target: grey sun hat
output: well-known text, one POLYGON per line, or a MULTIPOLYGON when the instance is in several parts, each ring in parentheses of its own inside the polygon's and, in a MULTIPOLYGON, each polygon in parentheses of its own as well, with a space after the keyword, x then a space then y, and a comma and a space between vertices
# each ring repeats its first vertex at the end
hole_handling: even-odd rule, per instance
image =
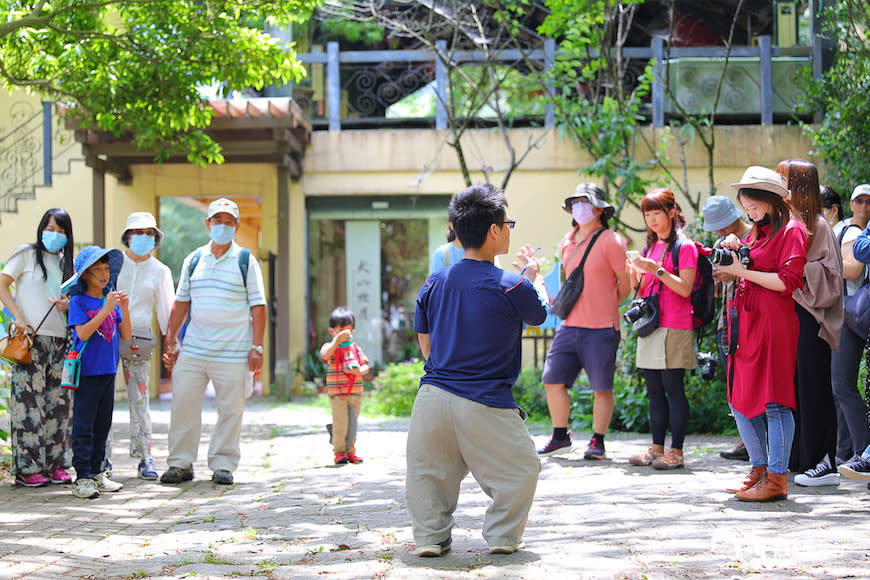
POLYGON ((770 169, 759 166, 750 166, 745 171, 740 181, 729 186, 737 190, 744 188, 748 188, 770 192, 776 194, 786 201, 790 200, 791 196, 791 192, 785 187, 785 177, 770 169))
POLYGON ((715 195, 710 197, 706 200, 702 211, 704 219, 703 229, 708 232, 714 232, 725 228, 733 223, 741 217, 741 212, 728 197, 720 195, 715 195))
POLYGON ((120 250, 104 248, 94 245, 84 247, 75 259, 74 264, 75 273, 61 285, 61 292, 70 296, 84 294, 87 290, 87 283, 80 277, 84 272, 108 253, 110 275, 109 282, 103 290, 104 295, 115 288, 117 279, 123 264, 123 255, 120 250))
POLYGON ((585 197, 593 206, 604 210, 603 215, 607 221, 613 216, 615 211, 613 206, 606 200, 607 196, 605 192, 597 185, 593 183, 580 183, 577 187, 573 195, 565 198, 561 207, 565 212, 572 214, 571 205, 572 200, 585 197))
POLYGON ((153 228, 156 232, 155 242, 156 246, 160 246, 164 236, 162 231, 157 226, 156 218, 150 212, 134 212, 128 216, 125 228, 121 235, 121 243, 128 246, 128 242, 125 242, 125 238, 130 230, 139 229, 146 229, 153 228))

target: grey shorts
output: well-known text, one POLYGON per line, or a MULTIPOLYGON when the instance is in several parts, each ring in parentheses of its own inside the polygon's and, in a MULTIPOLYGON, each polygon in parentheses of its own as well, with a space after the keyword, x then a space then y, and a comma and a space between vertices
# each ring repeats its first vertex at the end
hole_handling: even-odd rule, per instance
POLYGON ((608 391, 613 389, 615 362, 620 336, 619 332, 614 328, 591 329, 563 326, 558 329, 547 355, 542 380, 543 384, 563 384, 569 387, 575 382, 581 370, 585 370, 593 392, 608 391))

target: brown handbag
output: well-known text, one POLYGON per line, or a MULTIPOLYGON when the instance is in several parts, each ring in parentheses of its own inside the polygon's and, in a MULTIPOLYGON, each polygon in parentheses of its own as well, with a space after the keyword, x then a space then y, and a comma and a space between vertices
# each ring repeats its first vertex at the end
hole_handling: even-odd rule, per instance
MULTIPOLYGON (((3 357, 13 360, 19 364, 26 365, 32 364, 31 350, 33 341, 28 332, 13 334, 13 330, 16 328, 14 324, 10 324, 8 329, 7 344, 2 354, 3 357)), ((28 329, 33 330, 28 324, 28 329)))
POLYGON ((29 324, 24 333, 14 334, 15 325, 10 323, 8 330, 7 340, 7 344, 1 356, 2 356, 23 365, 28 365, 32 364, 32 358, 31 351, 33 344, 33 339, 27 331, 29 329, 32 333, 35 336, 55 306, 53 303, 35 330, 29 324))

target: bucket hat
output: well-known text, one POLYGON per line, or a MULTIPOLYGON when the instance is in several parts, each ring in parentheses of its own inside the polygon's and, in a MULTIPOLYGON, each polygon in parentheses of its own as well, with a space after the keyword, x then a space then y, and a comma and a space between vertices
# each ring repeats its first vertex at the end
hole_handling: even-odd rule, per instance
POLYGON ((238 220, 240 215, 238 205, 234 202, 226 198, 221 198, 212 202, 211 202, 208 208, 207 218, 210 218, 219 213, 228 213, 238 220))
POLYGON ((134 212, 128 216, 125 228, 121 236, 121 243, 126 245, 124 240, 130 230, 141 229, 146 229, 153 228, 156 232, 155 242, 158 247, 161 243, 164 236, 163 232, 157 227, 157 223, 155 218, 150 212, 134 212))
POLYGON ((70 296, 84 294, 87 290, 87 283, 80 277, 87 269, 100 260, 103 256, 108 254, 109 258, 110 279, 108 285, 102 289, 104 295, 115 288, 117 279, 123 264, 123 255, 120 250, 103 248, 95 245, 84 247, 75 259, 74 264, 75 273, 61 285, 61 292, 70 296))
POLYGON ((593 206, 604 210, 603 215, 606 220, 610 219, 614 214, 614 207, 608 202, 606 193, 597 185, 593 183, 581 183, 576 189, 573 195, 565 198, 561 207, 565 211, 570 214, 572 213, 571 206, 571 201, 575 199, 584 198, 588 199, 593 206))
POLYGON ((785 178, 773 170, 759 166, 751 166, 747 168, 739 182, 729 185, 734 189, 748 188, 771 192, 779 196, 787 202, 791 197, 791 192, 784 186, 785 178))
POLYGON ((708 232, 712 232, 723 229, 732 224, 741 217, 741 212, 732 202, 728 197, 720 195, 715 195, 710 197, 706 200, 702 211, 704 219, 703 229, 708 232))

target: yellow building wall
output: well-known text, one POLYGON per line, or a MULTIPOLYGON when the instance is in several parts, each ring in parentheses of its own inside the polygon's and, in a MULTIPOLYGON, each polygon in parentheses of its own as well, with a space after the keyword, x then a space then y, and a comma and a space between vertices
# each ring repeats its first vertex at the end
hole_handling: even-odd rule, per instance
MULTIPOLYGON (((105 181, 105 240, 116 248, 128 214, 134 211, 149 211, 158 217, 159 198, 169 196, 194 197, 203 199, 251 197, 259 201, 262 219, 260 232, 244 225, 236 240, 245 247, 258 248, 263 275, 268 277, 267 252, 277 252, 279 236, 287 236, 289 243, 289 322, 289 360, 292 367, 305 350, 307 340, 306 279, 307 254, 305 199, 320 196, 395 196, 450 195, 465 188, 454 151, 444 143, 448 134, 432 130, 390 130, 313 132, 304 160, 302 178, 290 185, 289 214, 279 223, 277 196, 277 170, 270 164, 229 164, 204 168, 183 164, 133 166, 133 181, 126 185, 107 175, 105 181)), ((506 186, 510 213, 518 223, 512 237, 511 256, 525 242, 541 247, 543 257, 553 258, 560 240, 569 229, 571 218, 559 208, 564 198, 572 193, 578 182, 594 180, 576 173, 593 161, 570 142, 545 129, 513 129, 510 137, 518 154, 531 142, 538 142, 506 186)), ((17 214, 0 214, 0 260, 5 259, 18 244, 34 241, 36 225, 46 208, 64 206, 73 218, 77 246, 93 242, 93 173, 79 159, 82 150, 74 146, 67 155, 71 161, 56 166, 53 186, 36 188, 36 199, 19 201, 17 214), (57 172, 66 164, 70 173, 57 172)), ((734 196, 727 184, 737 181, 747 165, 754 164, 773 167, 784 158, 807 158, 811 146, 796 126, 730 126, 716 128, 715 183, 719 193, 734 196)), ((496 130, 469 130, 463 140, 466 157, 475 181, 484 181, 483 167, 492 168, 489 181, 499 184, 508 159, 502 138, 496 130)), ((692 192, 708 193, 706 153, 696 139, 686 152, 688 184, 692 192)), ((31 99, 33 111, 41 106, 38 100, 21 93, 10 95, 0 91, 0 111, 9 109, 16 101, 31 99)), ((676 176, 682 175, 679 150, 672 141, 667 153, 676 176)), ((639 214, 626 212, 623 217, 634 226, 643 226, 639 214)), ((645 129, 646 138, 653 143, 661 130, 645 129)), ((0 118, 0 130, 9 131, 10 120, 0 118)), ((502 258, 502 266, 510 268, 511 255, 502 258)), ((441 231, 429 244, 441 243, 441 231)), ((688 220, 695 219, 684 203, 688 220)), ((425 248, 425 260, 435 248, 425 248)), ((264 385, 270 385, 271 377, 263 376, 264 385)), ((155 376, 160 366, 153 364, 155 376)))
MULTIPOLYGON (((134 211, 149 211, 158 217, 160 197, 176 197, 195 198, 202 201, 204 212, 209 202, 222 196, 240 202, 249 197, 259 207, 261 230, 247 222, 243 207, 240 218, 241 224, 235 239, 238 244, 253 250, 259 262, 267 288, 269 283, 268 252, 277 252, 277 242, 280 232, 277 226, 277 176, 275 168, 268 164, 230 164, 201 167, 184 164, 167 164, 163 165, 138 165, 131 168, 133 178, 129 184, 121 184, 114 177, 106 176, 106 239, 115 244, 120 244, 120 236, 124 229, 127 216, 134 211)), ((267 365, 260 378, 267 392, 271 381, 267 365)), ((269 351, 270 345, 267 327, 265 350, 269 351)), ((205 220, 197 226, 206 229, 205 220)))

